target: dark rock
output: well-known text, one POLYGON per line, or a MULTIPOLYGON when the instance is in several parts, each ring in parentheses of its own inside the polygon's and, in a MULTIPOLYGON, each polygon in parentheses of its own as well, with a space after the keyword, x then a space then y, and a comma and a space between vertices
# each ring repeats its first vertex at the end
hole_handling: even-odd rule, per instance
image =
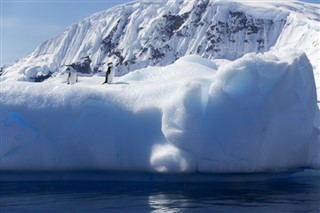
POLYGON ((81 73, 88 74, 92 72, 91 67, 90 65, 92 61, 90 57, 89 56, 85 56, 87 57, 84 57, 82 61, 78 62, 75 63, 75 69, 76 71, 81 73))
POLYGON ((42 74, 35 76, 37 77, 31 78, 34 82, 42 82, 51 77, 53 73, 51 72, 50 72, 46 75, 42 75, 42 74))

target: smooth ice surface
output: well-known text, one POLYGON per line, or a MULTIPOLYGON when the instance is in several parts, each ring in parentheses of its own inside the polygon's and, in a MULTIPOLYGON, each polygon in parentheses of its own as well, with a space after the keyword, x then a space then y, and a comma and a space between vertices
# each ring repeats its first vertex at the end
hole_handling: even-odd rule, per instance
POLYGON ((302 168, 320 168, 319 144, 316 120, 318 111, 316 100, 316 91, 312 68, 305 54, 291 50, 283 52, 274 51, 263 54, 248 54, 233 62, 215 63, 199 56, 189 55, 166 67, 150 67, 132 72, 124 76, 115 78, 114 83, 110 85, 100 85, 104 80, 103 76, 97 75, 92 77, 80 76, 79 82, 74 85, 66 85, 66 75, 57 76, 42 83, 16 82, 1 82, 0 98, 1 110, 0 167, 1 171, 130 171, 169 173, 190 173, 194 172, 215 173, 246 172, 276 172, 289 171, 302 168))

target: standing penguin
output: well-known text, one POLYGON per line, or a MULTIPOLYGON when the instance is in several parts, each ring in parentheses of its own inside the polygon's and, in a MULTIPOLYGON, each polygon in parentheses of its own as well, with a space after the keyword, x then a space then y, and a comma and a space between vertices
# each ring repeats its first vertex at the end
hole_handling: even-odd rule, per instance
POLYGON ((104 83, 103 84, 107 83, 110 84, 112 83, 115 73, 114 67, 112 62, 111 62, 109 63, 108 64, 108 69, 106 73, 106 78, 104 83))
POLYGON ((74 84, 77 80, 77 72, 76 72, 74 64, 70 64, 72 65, 67 65, 68 68, 67 69, 68 73, 69 72, 67 81, 69 85, 70 84, 74 84))

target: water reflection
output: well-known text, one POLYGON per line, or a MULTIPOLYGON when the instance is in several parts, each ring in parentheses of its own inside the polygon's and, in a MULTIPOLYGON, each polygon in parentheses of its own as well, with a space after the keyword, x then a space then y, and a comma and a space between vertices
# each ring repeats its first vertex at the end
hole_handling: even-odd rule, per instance
POLYGON ((152 213, 158 213, 163 212, 172 213, 177 212, 183 209, 187 209, 191 207, 189 207, 189 202, 188 198, 184 197, 183 195, 177 194, 172 194, 158 193, 160 194, 151 195, 149 196, 148 201, 151 208, 152 209, 153 209, 152 213))
POLYGON ((239 183, 183 183, 170 184, 166 183, 127 183, 105 182, 30 182, 26 183, 16 182, 4 182, 0 183, 0 212, 70 212, 74 211, 79 212, 151 212, 155 213, 162 212, 233 212, 237 211, 248 212, 320 212, 320 181, 316 178, 309 179, 298 179, 289 181, 271 182, 239 183))
POLYGON ((204 209, 207 211, 232 212, 236 211, 253 212, 282 212, 320 212, 320 182, 317 180, 310 180, 302 182, 268 182, 246 183, 235 183, 213 184, 187 184, 182 187, 172 187, 169 192, 162 192, 157 195, 153 195, 149 196, 149 205, 154 208, 156 213, 165 210, 162 212, 177 212, 176 209, 185 210, 182 212, 191 212, 195 209, 204 209))

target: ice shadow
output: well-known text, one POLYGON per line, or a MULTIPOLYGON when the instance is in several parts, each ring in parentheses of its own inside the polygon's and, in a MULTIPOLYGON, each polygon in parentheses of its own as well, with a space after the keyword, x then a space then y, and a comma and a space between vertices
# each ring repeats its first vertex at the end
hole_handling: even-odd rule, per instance
POLYGON ((112 84, 121 85, 129 85, 129 83, 127 82, 115 82, 112 84))

